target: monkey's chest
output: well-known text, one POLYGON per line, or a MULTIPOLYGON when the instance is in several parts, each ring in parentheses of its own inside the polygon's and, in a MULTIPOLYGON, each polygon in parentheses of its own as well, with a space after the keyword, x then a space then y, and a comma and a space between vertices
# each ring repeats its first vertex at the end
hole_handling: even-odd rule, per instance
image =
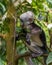
POLYGON ((26 26, 28 27, 26 28, 30 30, 29 35, 29 36, 31 40, 31 44, 32 46, 37 45, 41 47, 43 46, 42 42, 40 38, 41 29, 40 28, 36 26, 34 28, 32 25, 28 25, 30 26, 26 26))
POLYGON ((34 35, 36 34, 30 36, 32 44, 30 45, 34 45, 35 44, 41 47, 43 46, 43 44, 39 37, 39 35, 34 35))

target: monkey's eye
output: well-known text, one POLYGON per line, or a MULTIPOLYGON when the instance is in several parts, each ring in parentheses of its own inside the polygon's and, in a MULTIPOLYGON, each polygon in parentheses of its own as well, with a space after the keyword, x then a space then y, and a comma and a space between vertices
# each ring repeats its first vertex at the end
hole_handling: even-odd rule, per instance
POLYGON ((29 21, 32 22, 32 18, 29 18, 29 21))

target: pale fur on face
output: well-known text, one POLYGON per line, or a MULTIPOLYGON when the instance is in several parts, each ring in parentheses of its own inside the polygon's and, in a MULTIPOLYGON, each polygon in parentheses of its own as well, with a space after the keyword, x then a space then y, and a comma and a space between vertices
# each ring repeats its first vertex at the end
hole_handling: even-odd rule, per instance
POLYGON ((31 19, 32 23, 34 19, 34 13, 32 11, 28 11, 26 12, 22 14, 21 13, 20 19, 25 23, 30 22, 30 20, 29 20, 31 17, 32 21, 31 19))

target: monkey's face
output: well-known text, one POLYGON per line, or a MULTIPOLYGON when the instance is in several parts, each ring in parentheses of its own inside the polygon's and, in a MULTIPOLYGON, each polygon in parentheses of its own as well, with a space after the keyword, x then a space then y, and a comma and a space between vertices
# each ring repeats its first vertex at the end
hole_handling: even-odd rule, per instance
POLYGON ((24 13, 20 16, 21 23, 23 27, 24 28, 28 29, 31 33, 36 33, 40 31, 40 29, 39 28, 35 26, 34 27, 30 24, 32 24, 34 20, 34 14, 30 11, 28 11, 24 13))
POLYGON ((34 18, 34 14, 30 11, 26 11, 28 12, 23 13, 20 17, 21 22, 26 26, 33 22, 34 18))

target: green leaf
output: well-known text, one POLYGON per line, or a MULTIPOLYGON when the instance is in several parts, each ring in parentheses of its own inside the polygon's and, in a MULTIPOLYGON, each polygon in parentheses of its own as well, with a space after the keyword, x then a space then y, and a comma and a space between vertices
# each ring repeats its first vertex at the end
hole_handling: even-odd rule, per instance
POLYGON ((47 0, 48 2, 52 4, 52 0, 47 0))
POLYGON ((1 16, 5 13, 6 9, 4 4, 0 2, 0 16, 1 16))
POLYGON ((0 65, 4 65, 3 61, 0 57, 0 65))
POLYGON ((52 63, 52 51, 51 54, 50 52, 46 61, 46 63, 47 65, 51 63, 52 63))

